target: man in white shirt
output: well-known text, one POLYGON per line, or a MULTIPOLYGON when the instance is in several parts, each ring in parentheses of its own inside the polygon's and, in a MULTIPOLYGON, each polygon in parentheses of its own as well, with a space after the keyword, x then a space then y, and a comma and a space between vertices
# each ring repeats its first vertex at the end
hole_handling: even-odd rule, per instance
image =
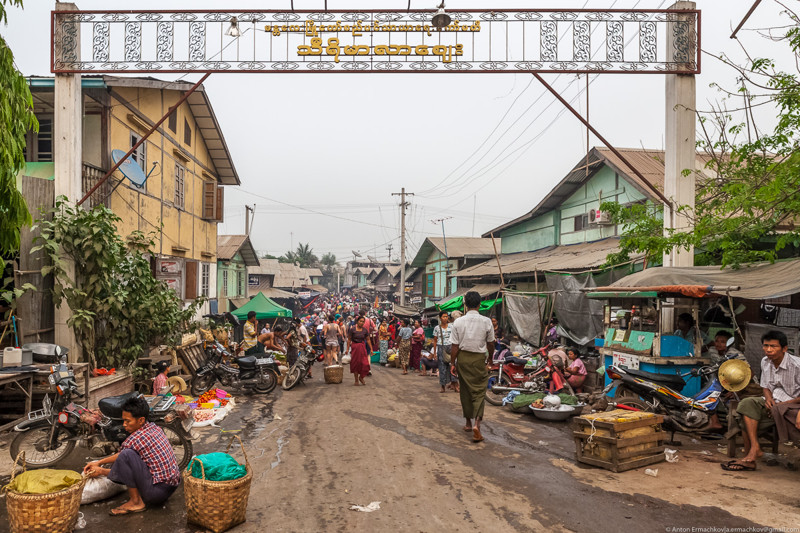
POLYGON ((453 323, 451 337, 451 363, 458 373, 462 411, 466 421, 464 431, 473 432, 473 443, 484 440, 480 430, 485 404, 485 396, 488 384, 487 360, 490 355, 489 346, 493 348, 495 339, 494 330, 490 319, 480 315, 478 311, 481 299, 480 294, 475 291, 470 291, 463 297, 468 312, 453 323), (473 428, 472 418, 476 420, 473 428))

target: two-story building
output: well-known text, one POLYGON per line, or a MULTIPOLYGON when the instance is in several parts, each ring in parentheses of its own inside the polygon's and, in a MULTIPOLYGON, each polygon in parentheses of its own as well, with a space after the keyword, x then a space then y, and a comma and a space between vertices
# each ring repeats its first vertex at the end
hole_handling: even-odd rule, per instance
MULTIPOLYGON (((187 301, 202 295, 210 300, 216 299, 217 225, 222 220, 224 208, 224 186, 239 185, 240 181, 209 98, 201 86, 131 155, 140 176, 127 176, 118 170, 83 204, 89 207, 103 203, 122 219, 117 230, 123 239, 137 230, 152 234, 155 242, 154 274, 187 301), (137 182, 143 175, 147 179, 142 183, 137 182)), ((83 98, 82 151, 83 164, 82 193, 87 193, 116 162, 115 157, 128 152, 193 84, 179 81, 169 82, 148 78, 104 76, 83 76, 81 82, 83 98)), ((26 145, 26 161, 40 165, 53 162, 54 102, 54 77, 32 77, 28 79, 40 128, 38 132, 29 132, 26 145)), ((207 303, 200 313, 207 313, 214 304, 207 303)), ((37 205, 28 205, 35 217, 37 205)))
MULTIPOLYGON (((423 307, 429 307, 448 295, 456 291, 458 287, 458 271, 482 262, 494 256, 494 246, 491 238, 453 237, 442 238, 436 237, 427 237, 420 248, 409 266, 421 269, 422 291, 423 307)), ((495 244, 500 252, 501 239, 495 239, 495 244)))
POLYGON ((256 251, 247 235, 221 235, 218 239, 217 253, 218 259, 218 288, 218 312, 231 311, 244 305, 250 300, 248 292, 248 268, 260 266, 256 251))

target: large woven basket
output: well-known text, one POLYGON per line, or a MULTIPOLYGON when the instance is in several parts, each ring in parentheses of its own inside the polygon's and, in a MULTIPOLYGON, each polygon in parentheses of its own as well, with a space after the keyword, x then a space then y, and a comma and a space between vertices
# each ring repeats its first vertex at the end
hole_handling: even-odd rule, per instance
POLYGON ((343 366, 339 365, 333 365, 325 368, 324 371, 324 379, 327 384, 338 384, 342 383, 343 379, 343 366))
MULTIPOLYGON (((11 533, 65 533, 72 532, 77 521, 82 493, 86 480, 83 475, 81 482, 61 491, 45 494, 23 494, 10 490, 6 492, 7 507, 11 533)), ((15 461, 11 479, 13 481, 16 476, 17 463, 22 456, 23 472, 26 468, 24 457, 24 452, 20 452, 15 461)))
POLYGON ((253 474, 249 461, 241 440, 238 436, 233 436, 226 450, 226 454, 230 450, 234 438, 238 440, 244 455, 247 474, 243 477, 238 479, 225 481, 214 481, 206 480, 203 464, 198 461, 201 467, 202 479, 195 478, 191 474, 192 465, 196 458, 191 461, 186 470, 184 477, 184 491, 187 510, 187 522, 196 524, 216 533, 220 533, 246 521, 246 511, 253 474))

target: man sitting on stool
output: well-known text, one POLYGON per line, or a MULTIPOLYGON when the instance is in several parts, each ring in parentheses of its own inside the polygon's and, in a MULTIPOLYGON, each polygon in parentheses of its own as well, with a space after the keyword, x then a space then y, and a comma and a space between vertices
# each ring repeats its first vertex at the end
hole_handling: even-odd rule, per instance
POLYGON ((83 472, 90 477, 105 475, 112 481, 127 485, 129 494, 129 501, 109 512, 113 516, 141 512, 146 509, 146 504, 155 505, 161 504, 169 498, 180 483, 180 471, 171 445, 163 430, 153 423, 147 421, 149 406, 142 396, 127 399, 122 408, 123 427, 130 434, 122 444, 119 453, 87 464, 83 472), (100 466, 113 463, 110 469, 100 466))

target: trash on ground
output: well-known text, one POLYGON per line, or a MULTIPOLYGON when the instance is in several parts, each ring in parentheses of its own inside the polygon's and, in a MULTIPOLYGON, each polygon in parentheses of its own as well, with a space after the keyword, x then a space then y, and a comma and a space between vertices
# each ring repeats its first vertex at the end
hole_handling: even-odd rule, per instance
POLYGON ((674 463, 678 462, 679 458, 678 455, 678 451, 673 449, 665 448, 665 453, 666 461, 670 463, 674 463))
POLYGON ((645 469, 644 473, 647 475, 654 477, 657 477, 658 473, 658 469, 651 469, 647 468, 649 469, 645 469))
POLYGON ((355 505, 351 505, 350 510, 362 512, 372 512, 380 509, 380 501, 375 501, 366 506, 355 505))

